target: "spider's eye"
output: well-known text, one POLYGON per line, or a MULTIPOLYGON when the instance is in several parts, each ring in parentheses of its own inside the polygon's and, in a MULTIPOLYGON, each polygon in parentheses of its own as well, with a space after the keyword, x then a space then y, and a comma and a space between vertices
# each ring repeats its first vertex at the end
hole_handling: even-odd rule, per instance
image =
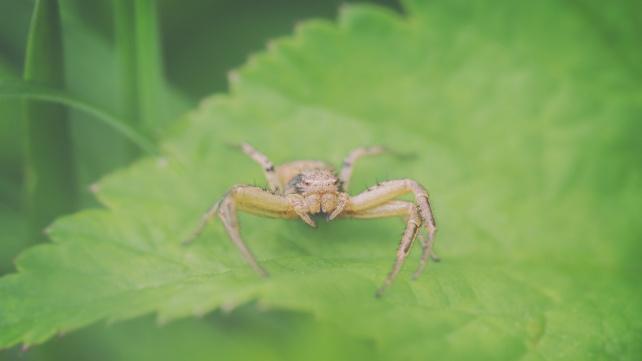
POLYGON ((305 181, 303 182, 305 186, 310 186, 310 182, 309 181, 305 181))
POLYGON ((337 179, 334 181, 334 185, 338 185, 340 183, 339 179, 337 179))

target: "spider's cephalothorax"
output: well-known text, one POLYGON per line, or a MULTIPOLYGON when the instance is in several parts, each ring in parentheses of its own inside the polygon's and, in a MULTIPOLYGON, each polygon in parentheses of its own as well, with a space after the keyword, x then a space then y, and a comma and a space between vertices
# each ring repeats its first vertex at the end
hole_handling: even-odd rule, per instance
POLYGON ((345 159, 340 174, 336 175, 334 169, 328 164, 317 161, 297 161, 274 167, 267 157, 245 143, 240 146, 243 151, 262 166, 271 191, 250 185, 236 185, 203 216, 197 230, 186 242, 193 240, 200 232, 208 220, 217 213, 222 220, 231 239, 240 250, 250 264, 259 274, 266 276, 267 272, 258 264, 240 237, 236 212, 241 211, 260 216, 276 218, 300 218, 313 227, 318 226, 310 215, 325 214, 328 220, 347 217, 366 219, 399 216, 403 217, 407 224, 397 254, 397 258, 392 270, 383 286, 377 292, 378 297, 390 285, 401 268, 416 238, 422 243, 423 251, 420 265, 413 278, 419 277, 430 255, 435 260, 439 260, 431 251, 436 227, 427 192, 424 187, 410 179, 393 180, 381 183, 356 196, 350 196, 346 193, 355 160, 361 156, 388 152, 384 147, 361 148, 353 151, 345 159), (413 192, 416 203, 395 199, 409 192, 413 192), (426 239, 418 232, 423 224, 427 233, 426 239))
MULTIPOLYGON (((338 177, 329 171, 321 169, 311 169, 298 174, 287 183, 284 194, 292 198, 294 204, 301 203, 302 209, 306 210, 308 214, 315 215, 321 213, 328 215, 328 220, 331 220, 338 215, 345 206, 346 202, 346 197, 341 195, 345 192, 340 192, 340 181, 338 177)), ((316 226, 313 221, 309 222, 307 217, 303 216, 305 221, 313 226, 316 226)))
POLYGON ((302 195, 313 194, 337 194, 341 188, 338 176, 328 171, 320 169, 312 169, 299 174, 298 174, 290 180, 286 186, 285 194, 292 193, 297 193, 302 195))

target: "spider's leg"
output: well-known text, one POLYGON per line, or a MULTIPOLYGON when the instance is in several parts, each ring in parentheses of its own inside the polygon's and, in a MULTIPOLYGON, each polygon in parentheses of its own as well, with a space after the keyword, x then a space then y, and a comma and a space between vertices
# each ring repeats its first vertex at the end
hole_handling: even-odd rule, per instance
POLYGON ((415 204, 411 202, 393 200, 386 203, 370 208, 359 211, 348 215, 354 218, 363 219, 381 218, 385 217, 402 216, 407 225, 402 238, 398 249, 395 263, 385 282, 376 293, 379 298, 393 281, 403 265, 418 235, 422 222, 419 212, 415 204))
POLYGON ((393 150, 383 146, 372 146, 374 147, 360 148, 356 149, 350 152, 348 156, 344 160, 341 171, 340 175, 340 179, 342 182, 342 187, 345 192, 347 192, 349 184, 355 161, 359 158, 364 156, 380 154, 385 153, 391 154, 397 157, 404 158, 413 157, 415 154, 403 153, 397 152, 393 150))
POLYGON ((269 186, 272 191, 277 192, 280 190, 280 182, 275 172, 275 169, 273 164, 268 157, 254 149, 253 147, 246 143, 242 143, 240 146, 243 152, 253 159, 253 160, 261 165, 269 186))
POLYGON ((255 270, 258 274, 264 277, 268 276, 268 273, 259 265, 250 251, 243 241, 240 235, 240 230, 238 224, 238 220, 235 201, 233 198, 227 197, 223 199, 219 212, 219 216, 221 219, 231 240, 235 244, 247 261, 255 270))
POLYGON ((240 211, 260 216, 272 218, 287 218, 291 219, 299 217, 298 216, 285 198, 258 187, 241 185, 237 185, 230 189, 223 198, 204 215, 195 234, 199 233, 207 219, 217 212, 220 218, 223 222, 229 237, 236 246, 241 252, 251 266, 262 276, 267 276, 268 274, 258 263, 250 251, 241 238, 239 229, 237 212, 240 211))
MULTIPOLYGON (((432 254, 431 249, 433 244, 436 231, 436 225, 426 189, 415 181, 408 179, 401 179, 384 182, 362 193, 351 198, 351 203, 349 209, 355 214, 361 214, 392 200, 397 197, 410 192, 414 194, 417 205, 417 212, 420 216, 420 219, 423 223, 427 232, 427 239, 422 244, 423 251, 420 266, 412 278, 417 278, 423 270, 428 258, 432 254)), ((413 214, 407 214, 410 216, 409 225, 412 220, 413 214)))
MULTIPOLYGON (((430 246, 427 243, 426 237, 423 232, 420 231, 417 235, 417 239, 420 243, 422 245, 422 249, 426 250, 425 249, 430 246)), ((425 266, 425 264, 427 260, 422 259, 420 267, 417 271, 413 276, 413 279, 416 279, 420 274, 425 266)), ((432 249, 431 250, 429 256, 434 262, 440 262, 440 259, 432 249)), ((404 217, 404 223, 408 223, 408 217, 404 217)))
POLYGON ((200 222, 195 230, 187 239, 183 241, 183 244, 186 245, 190 244, 192 241, 198 237, 209 220, 218 212, 221 201, 219 201, 213 205, 201 218, 200 222))
MULTIPOLYGON (((423 233, 424 232, 419 232, 417 239, 419 240, 422 245, 422 247, 427 247, 427 242, 426 238, 423 233)), ((429 256, 434 262, 440 262, 440 259, 432 249, 429 256)), ((407 218, 405 221, 407 222, 407 218)), ((416 278, 416 277, 417 276, 413 277, 416 278)))
POLYGON ((435 251, 431 251, 430 254, 430 258, 435 262, 440 262, 440 257, 433 252, 435 251))
POLYGON ((420 265, 416 271, 413 275, 413 279, 417 279, 423 271, 427 262, 428 256, 436 262, 439 262, 440 260, 432 250, 432 246, 434 242, 434 233, 433 237, 429 237, 428 239, 424 238, 420 233, 418 237, 422 246, 422 257, 420 263, 420 265))
POLYGON ((344 159, 341 170, 340 175, 340 179, 342 183, 343 190, 347 192, 349 184, 355 161, 359 158, 364 156, 385 153, 389 151, 386 147, 380 146, 372 146, 374 147, 360 148, 356 149, 350 152, 348 156, 344 159))

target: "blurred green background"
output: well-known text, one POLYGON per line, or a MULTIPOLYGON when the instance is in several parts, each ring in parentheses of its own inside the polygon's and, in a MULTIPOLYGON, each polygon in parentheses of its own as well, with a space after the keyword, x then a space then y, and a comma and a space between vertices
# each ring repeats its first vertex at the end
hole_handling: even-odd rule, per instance
MULTIPOLYGON (((352 1, 338 0, 300 1, 286 0, 245 0, 179 1, 161 0, 156 2, 160 54, 147 54, 163 65, 158 80, 172 104, 155 123, 159 128, 195 106, 204 95, 227 91, 227 76, 230 71, 243 64, 250 54, 264 50, 270 39, 291 34, 298 21, 313 18, 335 19, 340 5, 352 1)), ((265 339, 262 352, 266 359, 303 358, 329 338, 338 346, 342 337, 329 330, 306 331, 305 323, 314 322, 307 316, 271 312, 252 335, 238 333, 245 319, 257 311, 246 306, 229 316, 216 312, 202 320, 182 320, 158 329, 151 316, 110 326, 101 323, 54 340, 25 352, 17 347, 0 353, 0 360, 80 360, 211 359, 217 356, 226 359, 245 359, 257 351, 241 348, 244 337, 265 339), (274 347, 275 342, 286 342, 290 345, 285 356, 274 347), (211 345, 212 338, 220 341, 211 345)), ((64 48, 65 84, 70 93, 118 115, 123 115, 122 101, 119 97, 119 77, 123 76, 116 48, 115 7, 127 2, 107 0, 59 0, 64 48)), ((40 227, 29 221, 25 180, 25 103, 14 99, 0 99, 0 239, 0 276, 15 271, 12 261, 23 249, 43 240, 40 227)), ((81 209, 97 205, 89 189, 91 184, 109 172, 127 165, 139 154, 124 137, 81 111, 69 109, 74 168, 69 181, 77 198, 72 209, 81 209)), ((0 0, 0 78, 22 78, 31 21, 36 1, 18 0, 0 0)), ((402 11, 398 0, 359 1, 374 3, 402 11)), ((367 353, 371 346, 365 341, 360 354, 367 353)))

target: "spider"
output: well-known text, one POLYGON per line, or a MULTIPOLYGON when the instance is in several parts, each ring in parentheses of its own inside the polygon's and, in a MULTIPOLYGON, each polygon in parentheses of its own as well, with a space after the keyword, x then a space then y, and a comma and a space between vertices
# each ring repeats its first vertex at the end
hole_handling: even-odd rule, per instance
POLYGON ((203 215, 195 231, 184 243, 188 244, 198 236, 208 221, 217 213, 224 225, 230 238, 256 272, 263 276, 269 275, 257 262, 252 254, 241 238, 238 224, 237 211, 270 218, 300 219, 316 229, 317 225, 310 215, 326 215, 328 221, 338 218, 347 218, 368 219, 399 216, 403 218, 407 224, 398 249, 395 263, 385 282, 375 293, 379 298, 392 282, 404 263, 417 237, 424 248, 419 267, 412 277, 416 279, 422 272, 429 256, 435 261, 440 261, 431 251, 436 231, 436 225, 426 189, 414 180, 408 179, 400 179, 383 182, 355 196, 348 195, 347 191, 355 161, 364 156, 385 153, 394 153, 383 146, 354 149, 344 160, 341 171, 338 175, 332 166, 320 161, 294 161, 275 167, 267 157, 245 142, 239 146, 243 152, 261 165, 270 189, 247 185, 235 185, 203 215), (416 204, 408 201, 397 200, 396 197, 413 192, 416 204), (419 233, 423 223, 427 232, 427 239, 419 233))

